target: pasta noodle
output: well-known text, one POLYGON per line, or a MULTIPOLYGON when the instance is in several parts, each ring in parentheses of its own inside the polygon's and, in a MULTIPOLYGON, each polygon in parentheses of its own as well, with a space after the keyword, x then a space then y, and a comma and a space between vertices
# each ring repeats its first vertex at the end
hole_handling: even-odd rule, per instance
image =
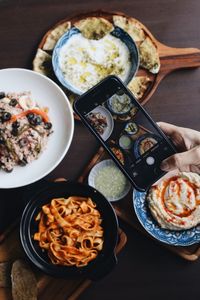
POLYGON ((91 261, 97 257, 99 251, 101 251, 103 246, 103 229, 101 225, 102 220, 99 212, 96 208, 96 204, 89 198, 74 196, 67 198, 58 198, 52 199, 50 203, 43 206, 41 212, 40 211, 35 220, 39 222, 38 232, 34 234, 34 240, 39 241, 39 245, 41 248, 46 250, 50 259, 53 264, 82 267, 87 265, 91 261))

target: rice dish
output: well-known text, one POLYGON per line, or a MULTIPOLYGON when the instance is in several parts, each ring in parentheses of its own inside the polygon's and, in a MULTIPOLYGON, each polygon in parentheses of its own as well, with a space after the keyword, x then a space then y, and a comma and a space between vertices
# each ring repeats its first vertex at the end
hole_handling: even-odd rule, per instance
POLYGON ((9 93, 0 92, 0 168, 10 173, 16 165, 21 165, 23 166, 38 158, 41 152, 45 149, 49 136, 52 132, 52 125, 49 120, 47 113, 48 109, 39 107, 36 102, 32 99, 31 92, 9 93))

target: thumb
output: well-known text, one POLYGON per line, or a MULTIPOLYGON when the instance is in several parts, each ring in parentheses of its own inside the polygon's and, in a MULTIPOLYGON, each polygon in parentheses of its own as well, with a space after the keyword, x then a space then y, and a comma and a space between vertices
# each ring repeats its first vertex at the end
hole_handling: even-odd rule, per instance
POLYGON ((180 170, 178 171, 186 172, 191 170, 191 166, 195 166, 200 165, 200 147, 198 146, 188 151, 180 153, 178 153, 169 157, 162 162, 160 166, 162 170, 166 171, 170 171, 178 168, 180 170))

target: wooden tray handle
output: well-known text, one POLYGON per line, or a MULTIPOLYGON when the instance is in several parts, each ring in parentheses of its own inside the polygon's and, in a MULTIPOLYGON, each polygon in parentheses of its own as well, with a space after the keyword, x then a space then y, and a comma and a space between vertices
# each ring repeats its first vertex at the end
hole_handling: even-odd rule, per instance
POLYGON ((195 67, 199 67, 200 65, 200 49, 196 48, 175 48, 169 47, 159 42, 157 42, 161 61, 161 71, 165 74, 167 74, 176 69, 185 68, 195 67))

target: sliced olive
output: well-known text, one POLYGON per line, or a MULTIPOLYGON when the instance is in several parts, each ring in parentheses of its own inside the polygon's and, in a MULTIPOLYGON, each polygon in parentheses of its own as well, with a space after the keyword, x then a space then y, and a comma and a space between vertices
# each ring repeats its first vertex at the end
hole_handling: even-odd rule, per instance
POLYGON ((31 119, 30 121, 29 119, 29 123, 34 126, 35 126, 35 119, 31 119))
POLYGON ((44 128, 48 130, 52 128, 52 123, 51 122, 47 122, 44 124, 44 128))
POLYGON ((12 98, 9 103, 9 105, 14 107, 15 105, 16 107, 17 102, 18 101, 14 98, 12 98))
POLYGON ((35 116, 34 123, 36 125, 40 125, 42 123, 42 119, 41 116, 37 116, 36 118, 35 116))
POLYGON ((5 141, 3 137, 1 135, 0 137, 0 144, 5 144, 5 141))
POLYGON ((19 161, 19 165, 24 166, 27 164, 27 161, 24 157, 23 159, 19 161))
POLYGON ((3 99, 5 97, 5 93, 4 92, 0 92, 0 99, 3 99))
POLYGON ((15 128, 19 128, 20 127, 20 123, 17 121, 16 121, 12 123, 12 127, 15 128))
POLYGON ((5 121, 9 121, 11 118, 11 114, 8 112, 3 112, 2 114, 2 118, 1 116, 3 123, 5 121))
POLYGON ((29 113, 28 115, 27 113, 27 119, 28 117, 29 122, 34 119, 35 115, 33 113, 29 113))
POLYGON ((11 132, 12 135, 14 136, 18 136, 18 129, 17 128, 13 128, 11 132))
POLYGON ((13 168, 9 169, 5 168, 4 170, 8 173, 11 173, 13 170, 13 168))

